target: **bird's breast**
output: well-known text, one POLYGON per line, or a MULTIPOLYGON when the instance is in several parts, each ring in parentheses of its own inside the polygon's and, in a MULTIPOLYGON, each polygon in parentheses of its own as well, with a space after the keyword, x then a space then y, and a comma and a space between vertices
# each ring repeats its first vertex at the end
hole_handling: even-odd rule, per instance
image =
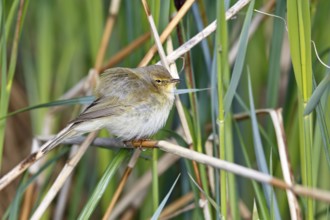
POLYGON ((112 121, 107 127, 111 133, 125 140, 130 140, 137 139, 146 138, 154 134, 165 125, 168 116, 173 104, 174 96, 172 100, 172 98, 162 97, 161 99, 150 96, 148 100, 132 107, 130 111, 125 112, 117 117, 113 117, 112 121))

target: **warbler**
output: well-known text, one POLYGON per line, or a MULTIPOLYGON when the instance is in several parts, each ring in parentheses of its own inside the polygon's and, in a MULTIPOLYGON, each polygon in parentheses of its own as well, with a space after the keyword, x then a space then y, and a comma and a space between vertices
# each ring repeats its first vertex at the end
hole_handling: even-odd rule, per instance
POLYGON ((136 140, 149 137, 155 133, 164 126, 174 102, 174 95, 175 85, 181 80, 173 78, 165 67, 158 65, 152 65, 150 66, 137 68, 133 69, 129 68, 112 68, 105 71, 100 78, 100 82, 95 91, 95 99, 77 118, 72 121, 52 139, 41 146, 40 150, 28 157, 2 178, 0 180, 0 190, 45 154, 59 144, 65 139, 84 134, 85 133, 98 130, 106 127, 111 133, 124 141, 136 140))
POLYGON ((74 120, 53 140, 51 140, 45 150, 47 150, 53 147, 65 138, 72 137, 100 129, 105 127, 113 134, 123 140, 131 140, 145 138, 151 136, 164 126, 173 105, 175 84, 179 82, 179 79, 174 79, 164 67, 159 65, 152 65, 150 66, 132 69, 128 68, 114 68, 106 70, 100 77, 100 82, 95 91, 96 98, 94 102, 90 105, 74 120))

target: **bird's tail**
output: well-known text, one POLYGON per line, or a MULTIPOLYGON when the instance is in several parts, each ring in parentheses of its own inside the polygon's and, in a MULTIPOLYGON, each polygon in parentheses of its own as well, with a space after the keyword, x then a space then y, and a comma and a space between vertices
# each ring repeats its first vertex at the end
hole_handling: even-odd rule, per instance
POLYGON ((59 132, 55 137, 47 142, 43 145, 41 147, 39 151, 43 153, 44 154, 50 151, 56 147, 58 145, 64 140, 66 139, 74 136, 78 134, 77 133, 74 129, 73 131, 72 126, 74 125, 70 124, 59 132))
POLYGON ((72 123, 58 133, 55 137, 47 142, 43 145, 41 147, 37 152, 33 153, 26 158, 17 165, 10 171, 0 179, 0 191, 4 188, 15 179, 22 173, 31 166, 42 157, 61 143, 64 139, 69 138, 74 136, 78 133, 72 129, 72 123))

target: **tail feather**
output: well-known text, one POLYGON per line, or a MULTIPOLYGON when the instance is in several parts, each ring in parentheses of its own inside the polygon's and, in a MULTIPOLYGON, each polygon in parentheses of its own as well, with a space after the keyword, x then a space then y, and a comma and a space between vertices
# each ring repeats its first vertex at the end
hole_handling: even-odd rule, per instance
POLYGON ((66 139, 74 136, 78 134, 77 133, 76 131, 72 129, 72 124, 70 124, 70 125, 60 131, 55 137, 44 144, 40 149, 40 150, 42 153, 46 153, 50 151, 56 147, 58 145, 64 140, 66 139))
POLYGON ((61 143, 64 139, 75 136, 78 133, 72 129, 72 124, 71 124, 58 133, 55 137, 47 142, 43 145, 41 147, 37 152, 33 153, 26 158, 22 161, 10 171, 0 179, 0 191, 4 188, 20 175, 22 173, 31 166, 42 157, 61 143))

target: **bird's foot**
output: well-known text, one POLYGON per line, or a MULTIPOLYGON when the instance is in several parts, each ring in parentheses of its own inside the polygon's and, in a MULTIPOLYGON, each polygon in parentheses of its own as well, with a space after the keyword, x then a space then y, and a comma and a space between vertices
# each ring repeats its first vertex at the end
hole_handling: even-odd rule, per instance
POLYGON ((154 148, 156 145, 157 141, 156 141, 149 139, 134 139, 136 140, 131 140, 130 142, 132 146, 140 149, 141 150, 145 149, 146 148, 154 148))

